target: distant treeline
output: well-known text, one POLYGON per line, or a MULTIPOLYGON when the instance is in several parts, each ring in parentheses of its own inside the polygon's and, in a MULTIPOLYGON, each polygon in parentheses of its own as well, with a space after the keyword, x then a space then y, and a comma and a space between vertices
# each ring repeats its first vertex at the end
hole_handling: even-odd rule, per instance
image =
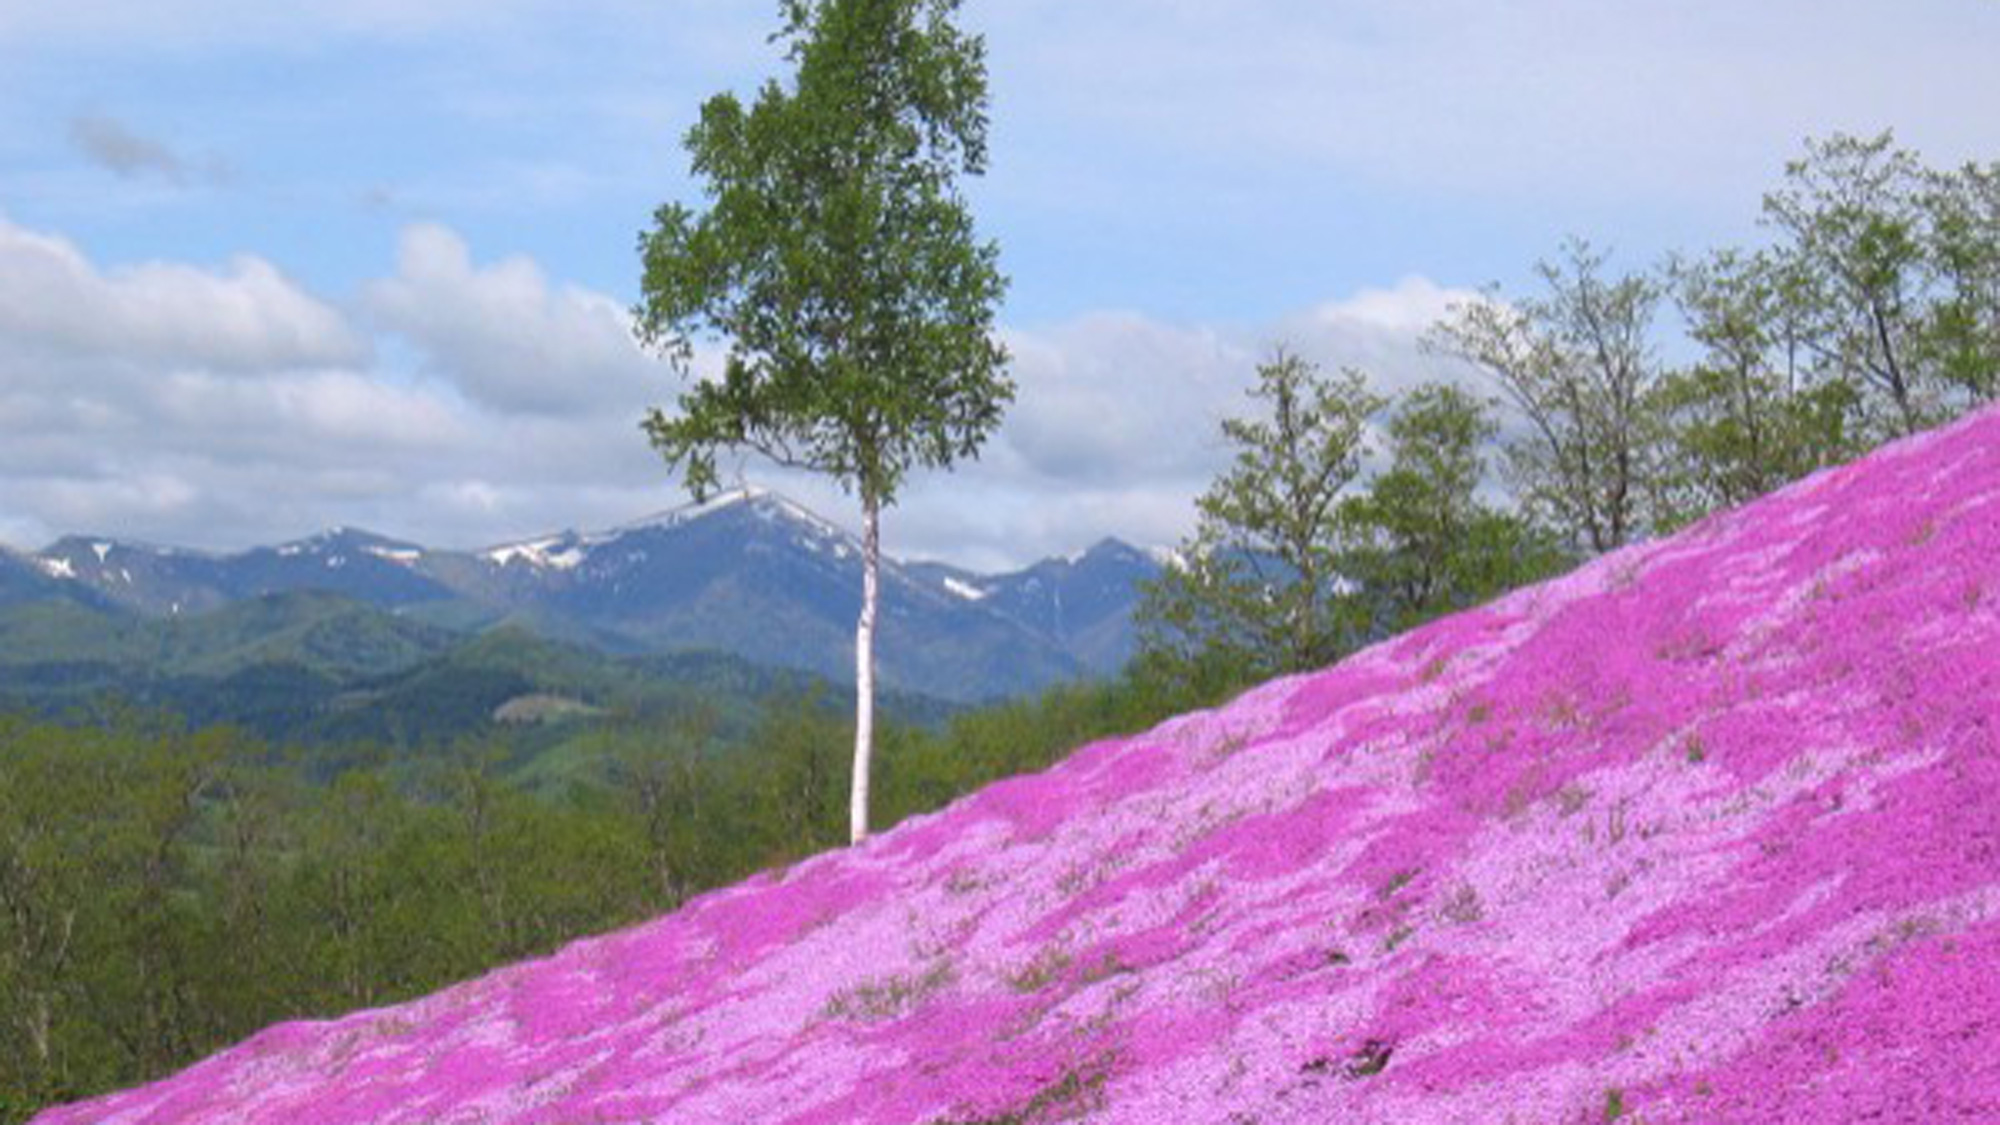
MULTIPOLYGON (((280 1020, 319 1017, 415 997, 581 937, 661 914, 696 894, 844 843, 851 730, 837 708, 810 689, 769 697, 749 737, 720 748, 712 715, 693 710, 640 725, 604 724, 562 748, 561 761, 517 761, 513 744, 467 741, 417 762, 340 747, 280 750, 232 728, 189 729, 167 720, 134 716, 66 724, 28 718, 0 719, 0 1060, 0 1122, 21 1122, 39 1108, 158 1078, 280 1020)), ((1136 729, 1215 698, 1234 685, 1212 684, 1204 698, 1133 673, 1114 683, 1073 688, 961 716, 937 729, 892 723, 881 735, 876 822, 884 827, 1010 775, 1043 767, 1097 736, 1136 729)))

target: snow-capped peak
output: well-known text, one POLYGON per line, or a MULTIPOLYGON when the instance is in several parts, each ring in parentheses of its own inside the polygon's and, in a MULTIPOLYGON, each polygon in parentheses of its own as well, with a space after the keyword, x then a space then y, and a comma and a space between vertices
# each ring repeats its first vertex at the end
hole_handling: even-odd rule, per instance
POLYGON ((595 550, 631 535, 675 529, 724 512, 742 509, 765 521, 799 527, 802 547, 845 557, 856 549, 848 532, 792 500, 762 487, 746 485, 723 491, 698 502, 691 502, 597 532, 566 531, 501 545, 478 552, 481 558, 501 567, 517 564, 545 570, 572 570, 582 565, 595 550))
POLYGON ((587 556, 593 541, 574 532, 566 532, 556 535, 492 548, 480 553, 481 557, 503 568, 517 562, 538 569, 570 570, 581 564, 587 556))
POLYGON ((854 538, 851 533, 782 494, 758 486, 744 485, 714 495, 701 502, 693 502, 614 528, 605 538, 626 532, 677 527, 730 509, 743 508, 766 521, 799 525, 818 539, 833 541, 836 553, 843 553, 846 544, 854 538))
POLYGON ((106 568, 112 555, 184 556, 193 553, 185 549, 111 537, 67 535, 33 555, 45 568, 50 560, 61 559, 73 567, 106 568))
POLYGON ((322 555, 349 549, 400 562, 414 561, 422 552, 415 544, 394 540, 366 530, 347 526, 337 526, 300 539, 281 544, 272 549, 281 557, 290 558, 306 555, 322 555))
POLYGON ((761 499, 769 494, 764 489, 747 485, 714 494, 701 501, 693 501, 614 527, 600 537, 605 538, 628 532, 677 527, 694 520, 761 499))
POLYGON ((822 537, 844 540, 851 538, 850 533, 787 497, 770 492, 762 497, 766 510, 774 510, 795 521, 807 525, 822 537))

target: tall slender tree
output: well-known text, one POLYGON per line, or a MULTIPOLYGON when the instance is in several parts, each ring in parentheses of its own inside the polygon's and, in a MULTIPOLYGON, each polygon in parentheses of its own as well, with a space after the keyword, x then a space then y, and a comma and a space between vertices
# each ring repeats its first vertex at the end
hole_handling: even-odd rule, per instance
POLYGON ((863 522, 863 592, 856 634, 856 718, 850 833, 856 842, 867 834, 881 518, 910 471, 974 457, 1014 394, 992 323, 1005 287, 995 244, 978 239, 958 179, 983 173, 987 158, 987 87, 983 40, 954 26, 958 0, 782 0, 780 40, 794 69, 790 82, 767 81, 748 107, 728 92, 710 98, 684 141, 708 209, 669 202, 641 238, 644 296, 634 312, 638 335, 689 376, 698 335, 727 342, 719 375, 690 379, 674 413, 653 409, 643 427, 697 499, 716 488, 718 450, 750 450, 776 463, 828 475, 859 498, 863 522))

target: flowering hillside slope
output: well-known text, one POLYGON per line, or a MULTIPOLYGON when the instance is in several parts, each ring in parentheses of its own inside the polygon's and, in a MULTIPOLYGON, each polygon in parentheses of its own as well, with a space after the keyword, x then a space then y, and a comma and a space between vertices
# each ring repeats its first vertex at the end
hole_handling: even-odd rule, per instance
POLYGON ((1325 672, 1270 683, 1224 708, 1084 749, 1048 773, 1003 783, 868 842, 703 898, 671 916, 397 1007, 272 1029, 166 1082, 44 1115, 47 1125, 75 1123, 872 1122, 1780 1122, 2000 1120, 2000 412, 1989 411, 1693 528, 1373 648, 1325 672))

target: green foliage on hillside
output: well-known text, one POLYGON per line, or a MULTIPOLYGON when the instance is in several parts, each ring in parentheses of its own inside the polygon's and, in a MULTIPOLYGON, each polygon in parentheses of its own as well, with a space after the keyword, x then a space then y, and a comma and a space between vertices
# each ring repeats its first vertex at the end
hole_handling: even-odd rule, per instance
MULTIPOLYGON (((740 738, 756 723, 759 699, 775 691, 803 691, 813 678, 706 651, 617 657, 506 625, 470 635, 452 633, 331 594, 306 593, 254 599, 205 614, 159 620, 63 600, 0 606, 0 707, 53 717, 104 715, 126 705, 169 712, 200 726, 228 723, 273 740, 315 745, 376 743, 406 751, 430 751, 467 737, 506 740, 517 758, 532 756, 596 718, 631 719, 668 712, 701 701, 716 711, 725 737, 740 738), (501 711, 511 702, 538 695, 574 706, 542 708, 540 722, 501 721, 501 711)), ((889 692, 884 705, 892 716, 933 726, 958 708, 922 697, 889 692)))
POLYGON ((1615 273, 1605 255, 1573 241, 1560 261, 1542 267, 1539 293, 1502 295, 1458 307, 1433 333, 1433 344, 1482 368, 1531 425, 1506 445, 1510 475, 1528 513, 1565 541, 1595 553, 1639 536, 1662 533, 1993 401, 2000 392, 2000 162, 1935 169, 1886 134, 1810 140, 1763 201, 1764 244, 1681 255, 1651 269, 1615 273))
POLYGON ((1358 371, 1329 378, 1298 358, 1284 355, 1261 368, 1252 399, 1271 419, 1225 420, 1222 431, 1235 448, 1235 462, 1200 499, 1198 530, 1178 550, 1176 563, 1143 589, 1137 613, 1144 668, 1201 692, 1200 684, 1242 683, 1323 666, 1373 641, 1559 572, 1575 561, 1556 537, 1525 514, 1488 503, 1477 492, 1486 472, 1484 446, 1499 429, 1490 404, 1453 385, 1424 384, 1390 401, 1375 394, 1358 371), (1370 417, 1386 409, 1388 468, 1361 481, 1370 417))
MULTIPOLYGON (((568 728, 541 747, 499 732, 412 758, 362 744, 279 748, 234 728, 197 729, 123 712, 89 724, 0 718, 0 1056, 20 1063, 0 1069, 0 1122, 22 1121, 37 1107, 155 1078, 281 1019, 324 1016, 419 995, 580 937, 656 915, 699 893, 844 842, 851 722, 821 688, 780 682, 734 717, 701 700, 568 728)), ((883 730, 876 813, 885 825, 933 809, 999 778, 1049 765, 1081 743, 1209 702, 1135 671, 1113 684, 1073 687, 927 726, 891 721, 883 730)), ((519 661, 500 639, 465 655, 466 665, 500 675, 519 661)))
POLYGON ((1251 417, 1224 419, 1221 429, 1234 454, 1230 465, 1197 500, 1197 531, 1178 551, 1179 562, 1150 585, 1141 609, 1148 647, 1190 661, 1206 650, 1262 676, 1318 666, 1351 648, 1362 627, 1353 600, 1339 584, 1345 526, 1340 503, 1343 490, 1359 475, 1366 452, 1367 419, 1383 405, 1358 371, 1329 376, 1302 358, 1282 351, 1260 367, 1250 395, 1258 409, 1251 417))

